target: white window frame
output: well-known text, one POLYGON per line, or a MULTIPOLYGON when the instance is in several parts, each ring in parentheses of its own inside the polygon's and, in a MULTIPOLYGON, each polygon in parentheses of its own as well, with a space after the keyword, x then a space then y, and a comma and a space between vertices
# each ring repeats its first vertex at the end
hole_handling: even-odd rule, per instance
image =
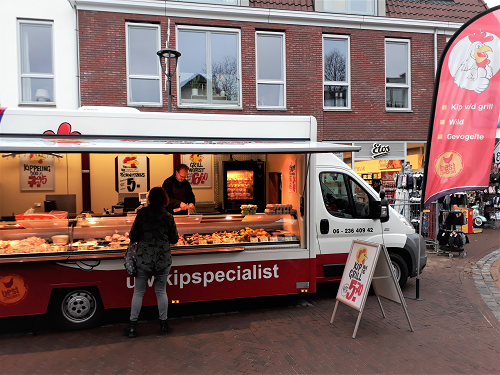
POLYGON ((55 102, 56 94, 55 65, 54 42, 54 21, 43 21, 33 20, 17 19, 18 27, 18 61, 19 77, 18 81, 19 93, 19 103, 40 106, 53 106, 57 103, 55 102), (51 52, 52 58, 52 73, 23 73, 22 63, 23 59, 22 32, 22 25, 35 25, 51 26, 51 42, 52 48, 51 52), (51 78, 53 81, 53 96, 54 100, 49 102, 39 102, 35 100, 27 101, 23 101, 23 88, 22 79, 24 78, 45 78, 43 79, 51 78))
MULTIPOLYGON (((221 5, 222 5, 240 6, 242 1, 243 0, 230 0, 232 1, 220 0, 213 1, 207 0, 177 0, 175 1, 182 2, 198 3, 202 4, 221 5)), ((248 4, 245 5, 248 6, 248 4)))
POLYGON ((391 112, 393 111, 398 112, 407 112, 412 110, 411 101, 411 41, 408 39, 386 38, 384 42, 384 50, 385 54, 384 59, 384 77, 385 85, 384 96, 384 100, 386 111, 391 112), (389 43, 407 44, 407 84, 391 83, 387 83, 386 71, 387 53, 387 44, 391 44, 389 43), (408 108, 401 108, 387 107, 387 88, 406 88, 408 91, 408 108))
POLYGON ((287 105, 286 84, 286 32, 281 32, 256 31, 255 38, 255 54, 256 58, 255 63, 256 71, 256 108, 259 110, 286 110, 287 105), (257 41, 259 35, 265 35, 282 36, 282 52, 283 60, 282 62, 283 80, 258 79, 258 54, 257 41), (270 84, 283 85, 283 106, 259 106, 258 97, 258 85, 262 83, 263 84, 270 84))
POLYGON ((158 34, 158 41, 157 50, 161 50, 161 30, 160 25, 154 24, 130 22, 125 22, 126 36, 126 64, 127 86, 127 105, 134 107, 163 107, 163 95, 162 91, 163 73, 159 64, 158 56, 155 56, 157 60, 157 75, 138 75, 130 74, 129 59, 129 31, 131 27, 151 29, 156 29, 158 34), (145 79, 158 80, 159 82, 158 86, 160 102, 136 102, 132 101, 132 94, 130 80, 133 79, 145 79))
MULTIPOLYGON (((241 31, 240 29, 197 26, 177 25, 176 28, 176 47, 178 51, 182 53, 179 49, 179 32, 184 30, 189 31, 194 31, 205 32, 208 39, 208 33, 226 33, 237 34, 237 60, 239 89, 238 98, 239 98, 238 103, 234 104, 208 103, 183 103, 181 98, 180 75, 179 65, 177 66, 176 73, 176 79, 177 85, 176 89, 177 97, 177 106, 180 108, 206 108, 215 109, 213 108, 222 109, 243 109, 242 88, 242 68, 241 45, 241 31)), ((211 60, 211 48, 209 49, 207 44, 207 62, 211 60)), ((181 57, 178 59, 182 59, 182 55, 181 57)))
MULTIPOLYGON (((346 5, 346 10, 344 11, 337 11, 333 9, 328 7, 328 3, 327 0, 318 0, 322 3, 321 5, 324 12, 339 14, 365 15, 368 16, 376 16, 377 14, 378 0, 371 0, 372 4, 373 11, 371 12, 356 12, 352 10, 352 1, 357 1, 355 0, 342 0, 346 5)), ((334 0, 337 1, 339 0, 334 0)))
POLYGON ((351 80, 350 57, 350 36, 346 35, 340 35, 324 34, 322 38, 322 66, 323 84, 322 89, 323 105, 323 109, 327 111, 340 111, 351 110, 351 85, 350 78, 351 80), (325 39, 332 39, 337 40, 341 39, 347 41, 346 72, 346 81, 325 81, 325 58, 324 43, 325 39), (347 86, 347 106, 343 107, 338 107, 326 106, 324 100, 324 85, 335 86, 347 86))

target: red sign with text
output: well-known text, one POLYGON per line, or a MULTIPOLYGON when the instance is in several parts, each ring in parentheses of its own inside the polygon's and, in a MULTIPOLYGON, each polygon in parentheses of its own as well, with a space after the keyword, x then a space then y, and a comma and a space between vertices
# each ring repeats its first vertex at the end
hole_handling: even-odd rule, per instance
POLYGON ((450 41, 441 58, 434 98, 434 111, 430 126, 429 137, 429 148, 426 160, 425 206, 441 197, 455 192, 478 189, 483 189, 488 186, 491 161, 495 140, 500 108, 500 30, 500 9, 492 8, 465 24, 450 41))

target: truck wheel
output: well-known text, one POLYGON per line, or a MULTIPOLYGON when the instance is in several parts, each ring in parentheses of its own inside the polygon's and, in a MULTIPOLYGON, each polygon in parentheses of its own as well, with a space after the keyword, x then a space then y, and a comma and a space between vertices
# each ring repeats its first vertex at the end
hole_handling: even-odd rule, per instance
POLYGON ((92 328, 98 326, 103 316, 104 308, 97 289, 85 289, 65 290, 55 294, 51 311, 54 321, 58 328, 65 330, 75 330, 92 328))
POLYGON ((399 255, 395 253, 389 253, 390 257, 393 268, 395 272, 396 278, 401 288, 403 288, 405 285, 407 281, 408 277, 408 269, 406 263, 403 258, 399 255))

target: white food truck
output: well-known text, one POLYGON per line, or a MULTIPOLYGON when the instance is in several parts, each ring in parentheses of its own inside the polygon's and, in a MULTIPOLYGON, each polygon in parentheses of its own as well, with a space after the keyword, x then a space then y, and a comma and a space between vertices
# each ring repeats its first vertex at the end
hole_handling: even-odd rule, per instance
MULTIPOLYGON (((193 188, 198 200, 203 196, 211 196, 218 211, 175 217, 181 240, 172 247, 173 263, 167 286, 169 301, 179 303, 315 292, 317 283, 340 282, 352 239, 383 244, 387 247, 400 284, 417 275, 417 264, 423 269, 426 264, 425 241, 403 217, 387 206, 388 215, 383 216, 384 204, 375 190, 333 153, 354 152, 358 147, 317 141, 316 119, 310 116, 229 115, 141 112, 133 109, 84 107, 76 110, 0 108, 0 209, 3 219, 0 225, 0 317, 43 314, 50 313, 62 329, 80 329, 98 325, 104 309, 130 306, 134 282, 124 269, 123 260, 134 212, 101 214, 101 199, 108 194, 116 198, 123 189, 132 194, 146 192, 145 183, 135 183, 134 177, 152 180, 150 187, 157 186, 173 171, 173 158, 179 153, 199 167, 203 156, 210 162, 203 165, 208 174, 199 180, 209 181, 209 187, 193 188), (90 196, 99 208, 92 213, 43 212, 43 207, 25 213, 36 199, 52 192, 76 196, 80 212, 82 196, 90 196), (259 166, 256 170, 225 171, 224 165, 235 160, 252 161, 259 166), (121 162, 127 163, 127 185, 122 187, 118 182, 121 162), (281 190, 276 194, 271 185, 272 174, 279 174, 281 190), (252 200, 259 195, 265 200, 263 205, 252 200), (242 204, 241 212, 233 211, 242 204)), ((157 304, 152 286, 143 299, 145 305, 157 304)))

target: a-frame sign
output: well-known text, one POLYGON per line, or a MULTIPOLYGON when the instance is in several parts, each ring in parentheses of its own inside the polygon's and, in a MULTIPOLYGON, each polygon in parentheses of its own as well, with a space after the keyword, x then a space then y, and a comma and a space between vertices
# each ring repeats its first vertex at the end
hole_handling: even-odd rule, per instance
POLYGON ((336 299, 337 299, 330 322, 333 323, 339 301, 359 311, 358 317, 352 337, 355 338, 367 298, 370 285, 372 285, 384 318, 386 318, 380 299, 382 297, 401 304, 403 308, 411 330, 414 331, 407 310, 406 304, 398 282, 396 279, 387 250, 384 245, 361 241, 353 240, 336 299))

